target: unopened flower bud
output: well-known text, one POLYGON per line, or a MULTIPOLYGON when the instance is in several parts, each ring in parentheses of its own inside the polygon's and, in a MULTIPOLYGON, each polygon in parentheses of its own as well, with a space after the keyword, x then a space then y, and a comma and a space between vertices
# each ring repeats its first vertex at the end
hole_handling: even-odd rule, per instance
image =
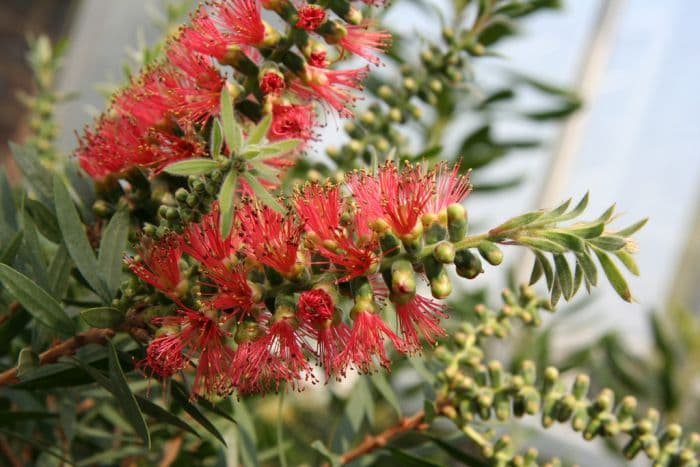
POLYGON ((391 289, 394 293, 404 295, 414 295, 416 291, 416 282, 415 275, 412 264, 406 260, 398 260, 393 263, 391 267, 391 284, 390 282, 391 289))
POLYGON ((461 204, 453 203, 447 207, 447 213, 448 233, 451 241, 456 242, 463 239, 467 232, 467 224, 468 218, 466 209, 461 204))
POLYGON ((469 279, 473 279, 483 271, 480 259, 466 248, 462 248, 455 252, 455 256, 454 263, 456 267, 456 271, 459 276, 469 279))
POLYGON ((438 262, 445 264, 449 264, 454 262, 456 253, 455 248, 453 244, 447 241, 442 241, 436 245, 433 251, 433 255, 438 262))
POLYGON ((503 260, 503 254, 499 247, 495 243, 487 241, 481 241, 478 246, 478 250, 481 256, 488 262, 492 265, 496 266, 501 264, 503 260))

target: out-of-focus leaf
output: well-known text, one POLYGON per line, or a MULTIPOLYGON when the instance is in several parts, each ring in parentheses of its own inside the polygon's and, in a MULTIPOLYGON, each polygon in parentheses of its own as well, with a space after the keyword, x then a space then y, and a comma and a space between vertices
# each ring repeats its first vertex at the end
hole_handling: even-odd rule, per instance
POLYGON ((16 210, 11 186, 8 179, 4 168, 0 168, 0 241, 6 239, 15 233, 18 228, 18 223, 16 217, 16 210))
POLYGON ((232 400, 235 416, 238 421, 238 430, 241 449, 241 455, 244 465, 258 466, 259 462, 257 448, 257 436, 254 421, 243 400, 232 400))
POLYGON ((285 210, 270 193, 267 189, 263 187, 257 179, 251 174, 247 172, 243 172, 243 177, 254 192, 257 198, 265 204, 271 208, 279 213, 284 214, 285 210))
POLYGON ((518 29, 515 23, 507 17, 503 15, 495 15, 489 22, 479 35, 478 39, 481 44, 485 46, 489 46, 497 42, 506 37, 516 34, 518 29))
POLYGON ((639 276, 640 272, 639 268, 633 256, 629 253, 623 249, 624 250, 617 251, 615 254, 622 264, 635 276, 639 276))
POLYGON ((9 145, 15 161, 24 175, 24 179, 28 182, 42 201, 47 202, 52 198, 50 189, 52 178, 51 174, 41 163, 35 149, 28 146, 23 146, 10 142, 9 145))
POLYGON ((5 245, 4 245, 0 251, 0 263, 9 265, 11 266, 14 259, 22 242, 23 232, 20 231, 15 233, 11 240, 5 245))
POLYGON ((53 243, 60 243, 61 239, 60 229, 56 218, 53 212, 43 204, 33 199, 28 198, 24 200, 25 204, 25 207, 35 222, 35 225, 44 237, 53 243))
POLYGON ((272 122, 272 114, 267 114, 253 129, 249 134, 247 140, 247 145, 254 145, 260 143, 267 134, 272 122))
POLYGON ((9 430, 0 428, 0 433, 2 433, 9 437, 14 438, 30 445, 36 448, 36 449, 60 460, 68 465, 73 464, 71 460, 66 458, 62 454, 51 449, 49 444, 40 442, 28 437, 23 436, 20 432, 13 430, 9 430))
POLYGON ((117 210, 104 230, 102 234, 98 256, 98 266, 102 277, 111 295, 114 296, 120 287, 122 272, 122 260, 126 247, 129 228, 129 214, 127 208, 123 207, 117 210))
POLYGON ((77 211, 63 182, 56 176, 54 180, 54 194, 57 216, 63 237, 63 241, 71 257, 84 278, 95 292, 106 302, 111 301, 111 295, 100 278, 97 260, 77 211))
POLYGON ((487 467, 489 464, 478 458, 456 447, 437 436, 427 435, 423 435, 453 459, 471 467, 487 467))
POLYGON ((171 381, 171 392, 174 400, 196 421, 204 428, 215 437, 224 445, 226 445, 224 438, 218 430, 198 408, 189 402, 189 398, 183 386, 179 382, 171 381))
POLYGON ((402 416, 402 413, 399 401, 397 396, 386 377, 381 373, 376 373, 371 375, 370 379, 372 383, 382 396, 391 406, 396 412, 398 416, 402 416))
POLYGON ((346 403, 345 412, 355 433, 357 433, 362 425, 362 421, 366 418, 371 421, 374 411, 374 401, 367 385, 367 381, 361 377, 356 383, 346 403))
POLYGON ((34 280, 39 286, 48 291, 49 287, 49 282, 47 273, 47 269, 43 254, 34 222, 26 212, 23 213, 23 248, 19 251, 20 258, 25 259, 31 270, 31 275, 34 280))
POLYGON ((332 467, 339 467, 341 464, 339 456, 333 453, 327 448, 323 442, 319 440, 316 440, 311 443, 311 447, 316 450, 323 455, 332 467))
POLYGON ((115 397, 125 417, 129 423, 142 440, 145 446, 150 447, 151 442, 149 430, 135 397, 128 385, 127 381, 120 364, 116 349, 110 341, 108 344, 109 372, 109 377, 113 387, 115 397))
POLYGON ((182 176, 199 175, 210 173, 218 167, 218 163, 212 159, 202 158, 194 158, 174 162, 165 167, 163 170, 169 174, 182 176))
POLYGON ((49 266, 48 274, 49 278, 49 287, 53 296, 59 299, 63 298, 70 283, 70 275, 73 264, 65 244, 61 243, 55 253, 54 257, 49 266))
POLYGON ((58 414, 49 412, 5 411, 0 411, 0 427, 11 426, 20 423, 45 419, 56 418, 58 414))
POLYGON ((143 397, 136 395, 136 400, 142 412, 158 421, 177 427, 195 435, 195 436, 200 437, 200 435, 188 424, 167 410, 143 397))
POLYGON ((391 454, 391 461, 393 465, 399 465, 407 467, 438 467, 441 465, 431 461, 428 459, 421 458, 414 454, 406 452, 406 451, 389 446, 382 448, 391 454))
POLYGON ((220 104, 221 112, 221 123, 225 142, 231 152, 238 153, 242 145, 242 132, 234 117, 232 99, 226 87, 224 87, 221 92, 220 104))
POLYGON ((91 326, 97 328, 114 328, 124 321, 124 316, 122 312, 115 308, 111 307, 96 307, 82 310, 80 314, 82 319, 91 326))
POLYGON ((616 232, 616 235, 623 237, 629 237, 633 235, 646 225, 648 218, 645 218, 628 227, 616 232))
POLYGON ((29 278, 8 266, 4 264, 0 264, 0 281, 7 289, 37 321, 67 337, 73 335, 75 331, 75 327, 73 322, 65 312, 60 304, 50 295, 29 278))
POLYGON ((18 359, 17 368, 17 377, 20 378, 25 375, 29 372, 34 370, 38 368, 40 364, 40 359, 38 355, 30 348, 25 348, 20 351, 18 359))

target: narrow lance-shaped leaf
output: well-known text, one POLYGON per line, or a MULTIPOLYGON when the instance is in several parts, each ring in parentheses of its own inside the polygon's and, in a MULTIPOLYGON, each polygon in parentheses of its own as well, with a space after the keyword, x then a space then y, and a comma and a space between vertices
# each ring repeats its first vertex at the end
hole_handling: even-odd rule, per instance
POLYGON ((272 114, 267 114, 253 129, 249 134, 247 140, 247 145, 254 145, 260 143, 267 133, 271 125, 272 121, 272 114))
POLYGON ((237 124, 234 117, 232 99, 225 85, 222 89, 220 101, 221 113, 221 120, 224 137, 230 152, 239 152, 242 145, 242 135, 240 127, 237 124))
POLYGON ((80 218, 66 187, 57 175, 54 179, 54 194, 57 216, 63 237, 63 241, 71 257, 74 261, 78 269, 91 287, 106 302, 112 299, 111 295, 100 278, 98 264, 80 218))
POLYGON ((19 231, 14 234, 12 238, 0 251, 0 263, 11 265, 22 242, 23 232, 19 231))
POLYGON ((150 434, 142 413, 139 407, 135 397, 128 385, 126 378, 122 370, 118 357, 116 349, 110 341, 108 345, 109 367, 109 378, 112 384, 114 395, 126 419, 140 437, 145 445, 150 448, 150 434))
POLYGON ((120 311, 111 307, 98 307, 96 308, 90 308, 83 310, 80 314, 82 319, 91 326, 97 328, 113 328, 123 322, 124 318, 124 314, 120 311))
POLYGON ((120 207, 113 216, 107 226, 104 230, 98 255, 98 265, 103 279, 109 290, 111 295, 115 295, 120 285, 122 273, 122 260, 126 247, 128 237, 129 223, 129 214, 126 207, 120 207))
POLYGON ((224 238, 227 237, 231 230, 233 221, 233 212, 234 208, 233 204, 234 192, 236 185, 238 173, 234 170, 230 170, 225 177, 219 192, 218 197, 221 217, 220 222, 221 233, 224 238))
POLYGON ((558 254, 553 255, 557 279, 563 295, 567 301, 573 296, 573 277, 567 261, 564 255, 558 254))
POLYGON ((270 193, 267 189, 265 189, 255 177, 251 174, 247 172, 243 172, 243 176, 254 192, 257 198, 265 204, 281 214, 285 213, 284 209, 270 193))
POLYGON ((43 289, 30 279, 12 268, 4 264, 0 264, 0 281, 4 286, 36 320, 67 337, 73 335, 75 331, 74 324, 57 301, 43 289))
POLYGON ((215 119, 212 126, 212 131, 211 152, 212 156, 216 157, 222 154, 221 153, 223 143, 223 137, 220 120, 215 119))
POLYGON ((218 163, 212 159, 202 158, 193 158, 195 159, 190 159, 173 162, 164 168, 164 171, 173 175, 189 176, 190 175, 200 175, 210 173, 218 167, 218 163))
POLYGON ((606 253, 596 250, 595 252, 606 276, 608 280, 620 297, 627 302, 632 302, 632 297, 631 292, 628 285, 621 272, 606 253))

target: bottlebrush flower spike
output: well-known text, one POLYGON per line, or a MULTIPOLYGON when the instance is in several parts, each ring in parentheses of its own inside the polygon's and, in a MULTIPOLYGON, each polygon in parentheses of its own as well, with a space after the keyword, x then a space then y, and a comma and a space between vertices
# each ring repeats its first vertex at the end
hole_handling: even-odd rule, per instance
POLYGON ((349 108, 358 98, 351 93, 353 89, 358 90, 362 89, 361 81, 365 78, 369 70, 366 66, 361 68, 344 70, 332 70, 317 67, 307 64, 302 82, 294 79, 289 88, 303 99, 320 100, 336 110, 341 117, 351 118, 353 114, 349 108))
POLYGON ((440 320, 447 317, 444 305, 433 300, 419 295, 415 295, 410 299, 402 303, 395 303, 395 308, 400 330, 404 341, 406 351, 412 352, 421 350, 422 346, 419 334, 431 345, 435 344, 437 338, 446 335, 445 330, 439 324, 440 320))
POLYGON ((211 212, 202 217, 201 222, 190 224, 182 235, 180 244, 183 252, 192 257, 203 266, 208 275, 219 277, 224 277, 233 267, 237 260, 235 256, 241 245, 240 237, 232 232, 225 238, 221 237, 220 220, 220 210, 218 201, 214 201, 211 212))
POLYGON ((165 321, 160 321, 161 327, 160 334, 149 343, 146 352, 146 358, 138 365, 147 368, 154 374, 162 379, 166 379, 171 377, 179 371, 185 368, 188 363, 188 359, 184 355, 185 347, 185 343, 180 335, 180 320, 175 320, 176 317, 167 317, 163 319, 170 321, 175 326, 165 326, 165 321))
POLYGON ((283 74, 276 70, 267 70, 261 76, 259 85, 261 90, 264 94, 268 94, 279 95, 285 88, 285 80, 283 74))
POLYGON ((127 259, 130 269, 141 279, 165 294, 178 303, 180 298, 187 288, 187 280, 182 278, 179 266, 181 251, 178 239, 173 235, 157 242, 147 237, 143 238, 137 251, 141 259, 133 258, 127 259))
POLYGON ((215 16, 219 25, 225 32, 229 34, 233 42, 238 45, 259 45, 264 41, 266 28, 262 20, 261 11, 261 3, 257 0, 224 0, 213 4, 215 16))
POLYGON ((460 164, 456 163, 451 169, 444 162, 437 165, 434 170, 436 179, 435 184, 435 192, 428 203, 427 210, 428 212, 437 214, 448 206, 453 203, 460 203, 468 196, 472 189, 468 172, 465 176, 460 174, 460 164))
POLYGON ((386 222, 398 236, 408 235, 415 227, 432 196, 435 188, 434 178, 423 165, 406 165, 399 171, 395 164, 387 163, 380 167, 377 175, 373 176, 361 171, 356 172, 349 178, 348 183, 368 227, 378 220, 386 222))
POLYGON ((208 285, 215 285, 218 289, 213 295, 209 302, 214 308, 227 312, 230 317, 235 317, 238 323, 249 316, 253 310, 256 303, 260 297, 255 298, 253 289, 247 280, 246 272, 242 268, 237 268, 232 270, 210 276, 214 283, 208 285))
POLYGON ((276 141, 288 139, 298 139, 304 142, 314 139, 314 128, 316 124, 316 116, 311 104, 299 105, 301 104, 285 104, 275 103, 272 107, 272 122, 267 134, 269 141, 276 141))
POLYGON ((341 225, 341 217, 344 211, 344 207, 338 186, 324 187, 317 184, 310 184, 295 195, 295 205, 298 213, 304 220, 305 228, 308 233, 307 238, 313 242, 313 250, 328 260, 328 264, 337 269, 342 276, 338 278, 339 283, 348 281, 355 277, 363 276, 377 267, 379 259, 374 251, 377 245, 374 241, 361 240, 354 240, 350 231, 341 225))
POLYGON ((370 373, 375 365, 375 357, 381 366, 388 368, 390 363, 385 347, 385 340, 388 338, 398 350, 403 349, 403 344, 398 336, 388 327, 375 310, 363 309, 356 312, 351 329, 351 333, 345 348, 339 355, 336 364, 337 368, 345 368, 352 366, 362 373, 370 373))
POLYGON ((200 53, 204 55, 213 57, 220 61, 224 61, 228 50, 228 45, 233 42, 231 38, 227 36, 218 29, 205 6, 200 6, 192 16, 190 26, 183 26, 180 31, 177 41, 183 44, 188 49, 200 53))
POLYGON ((340 376, 344 371, 344 367, 339 367, 340 360, 339 355, 346 346, 350 336, 350 329, 347 324, 343 323, 340 317, 336 312, 333 299, 326 291, 320 288, 302 292, 299 298, 297 315, 304 333, 316 342, 316 353, 319 363, 324 369, 327 381, 332 375, 340 376))
POLYGON ((315 31, 326 19, 326 13, 324 9, 317 5, 310 4, 312 5, 305 5, 300 8, 297 13, 299 18, 295 25, 299 28, 309 31, 315 31))
POLYGON ((385 31, 378 31, 370 30, 372 23, 369 21, 365 21, 359 25, 344 25, 345 31, 340 40, 339 43, 342 48, 353 54, 363 58, 374 65, 381 65, 381 59, 375 55, 383 52, 391 45, 391 34, 385 31))
POLYGON ((237 218, 240 226, 239 230, 243 245, 242 250, 246 255, 260 263, 268 266, 285 276, 295 277, 299 272, 296 266, 302 227, 292 216, 284 216, 265 205, 261 206, 252 201, 244 204, 237 213, 237 218))

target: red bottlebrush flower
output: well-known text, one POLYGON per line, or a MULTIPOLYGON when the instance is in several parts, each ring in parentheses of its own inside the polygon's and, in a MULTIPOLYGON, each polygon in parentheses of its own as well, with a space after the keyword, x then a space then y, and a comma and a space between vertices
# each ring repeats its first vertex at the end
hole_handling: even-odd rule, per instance
POLYGON ((133 258, 127 259, 130 269, 141 279, 167 295, 174 300, 178 301, 183 289, 186 285, 186 280, 182 280, 179 265, 181 254, 181 249, 178 239, 174 236, 169 236, 162 240, 155 242, 149 238, 144 237, 138 250, 141 257, 140 262, 133 258))
POLYGON ((226 343, 229 333, 221 328, 218 321, 210 316, 194 310, 185 309, 178 311, 177 315, 159 318, 153 321, 164 328, 166 333, 150 342, 147 352, 147 358, 143 363, 151 368, 156 374, 167 378, 185 367, 188 361, 198 357, 192 396, 199 395, 207 397, 230 394, 233 387, 227 374, 234 357, 234 352, 226 343))
POLYGON ((314 138, 313 129, 316 123, 314 110, 311 104, 302 105, 292 104, 280 104, 274 103, 272 109, 272 122, 269 130, 267 136, 270 141, 275 141, 289 139, 297 139, 306 142, 314 138))
POLYGON ((180 118, 190 122, 203 123, 210 117, 219 113, 220 94, 226 80, 210 62, 210 60, 190 51, 181 42, 171 42, 166 52, 169 61, 175 67, 168 79, 163 80, 163 85, 167 88, 163 91, 168 95, 172 103, 172 111, 180 118))
POLYGON ((283 317, 275 318, 275 322, 271 325, 266 335, 250 343, 250 347, 248 351, 249 357, 246 373, 248 385, 258 391, 266 391, 272 389, 278 390, 281 383, 286 382, 294 389, 298 387, 303 374, 308 379, 313 378, 313 373, 303 349, 304 345, 303 339, 293 324, 293 317, 283 317))
POLYGON ((341 70, 331 70, 312 66, 307 64, 303 83, 299 81, 293 81, 290 87, 296 94, 305 99, 319 99, 336 110, 341 117, 352 117, 352 113, 348 108, 357 98, 349 91, 353 89, 362 90, 361 82, 368 72, 368 67, 362 67, 357 69, 341 70))
POLYGON ((416 295, 404 304, 395 304, 396 313, 406 349, 408 351, 417 351, 421 349, 419 332, 427 342, 431 345, 435 344, 436 338, 446 335, 445 331, 439 324, 441 318, 448 318, 444 312, 445 306, 433 300, 417 295, 416 295))
POLYGON ((370 226, 373 221, 380 219, 386 221, 395 233, 400 236, 409 234, 415 227, 430 200, 433 193, 434 185, 431 175, 426 173, 424 165, 405 165, 400 172, 394 163, 387 163, 381 167, 377 176, 373 177, 361 172, 357 172, 350 177, 348 183, 359 206, 366 223, 370 226))
POLYGON ((203 265, 205 270, 209 275, 224 277, 232 268, 236 260, 235 255, 240 247, 240 237, 231 233, 224 239, 221 235, 219 202, 215 201, 209 214, 205 215, 200 222, 190 224, 183 234, 181 245, 182 251, 190 256, 203 265))
POLYGON ((302 293, 299 298, 297 316, 303 330, 307 335, 316 341, 316 354, 319 362, 324 369, 327 380, 332 374, 340 375, 345 367, 338 367, 340 353, 346 347, 350 334, 350 328, 337 317, 332 297, 322 289, 314 289, 302 293))
POLYGON ((471 191, 472 187, 469 180, 469 174, 463 175, 459 173, 460 167, 459 163, 455 164, 451 170, 446 163, 441 163, 435 170, 435 193, 428 204, 428 211, 432 213, 438 213, 443 209, 453 203, 461 203, 471 191))
POLYGON ((211 305, 217 309, 223 310, 229 313, 231 317, 236 317, 239 322, 248 316, 251 312, 255 304, 253 290, 247 280, 246 273, 240 269, 236 269, 223 274, 218 274, 212 277, 218 289, 210 301, 211 305))
POLYGON ((283 275, 294 274, 302 227, 290 216, 284 216, 267 206, 259 206, 252 202, 241 207, 237 213, 237 218, 239 222, 241 238, 244 244, 242 250, 248 256, 262 264, 266 265, 283 275))
POLYGON ((260 80, 260 88, 264 94, 269 94, 278 95, 284 90, 285 86, 285 82, 284 77, 280 72, 275 70, 276 71, 269 71, 265 73, 260 80))
POLYGON ((353 54, 363 58, 371 63, 378 66, 382 61, 375 55, 384 52, 391 42, 391 33, 384 31, 376 31, 368 30, 371 24, 368 20, 359 25, 345 25, 346 33, 340 40, 340 44, 342 48, 353 54))
POLYGON ((316 252, 327 259, 331 263, 344 275, 337 280, 342 283, 353 278, 365 275, 377 266, 378 258, 374 250, 376 246, 373 242, 358 243, 351 238, 350 232, 340 224, 343 211, 339 187, 335 186, 327 189, 317 184, 309 184, 295 198, 296 209, 305 224, 305 228, 316 240, 314 247, 316 252))
POLYGON ((166 379, 171 377, 186 366, 188 361, 184 354, 185 344, 180 337, 179 333, 169 330, 168 331, 152 340, 147 347, 145 360, 140 362, 140 366, 148 367, 152 372, 162 379, 166 379))
POLYGON ((348 341, 345 348, 338 357, 337 367, 342 368, 353 366, 362 373, 372 372, 375 357, 383 367, 388 368, 390 363, 385 347, 385 338, 389 339, 397 349, 402 350, 402 343, 400 339, 386 324, 377 313, 368 311, 361 311, 355 316, 348 341))
POLYGON ((257 45, 263 42, 265 35, 265 26, 262 20, 261 11, 261 6, 259 0, 225 0, 214 4, 215 14, 219 24, 230 36, 233 42, 238 45, 257 45))
POLYGON ((181 43, 188 49, 202 54, 206 56, 211 56, 220 61, 224 60, 227 53, 228 45, 232 41, 217 28, 205 7, 200 6, 192 16, 191 21, 191 26, 186 26, 181 29, 180 34, 177 40, 181 43))
POLYGON ((296 24, 296 27, 309 31, 313 31, 319 27, 326 19, 326 13, 324 9, 317 5, 305 5, 298 10, 298 20, 296 24))

